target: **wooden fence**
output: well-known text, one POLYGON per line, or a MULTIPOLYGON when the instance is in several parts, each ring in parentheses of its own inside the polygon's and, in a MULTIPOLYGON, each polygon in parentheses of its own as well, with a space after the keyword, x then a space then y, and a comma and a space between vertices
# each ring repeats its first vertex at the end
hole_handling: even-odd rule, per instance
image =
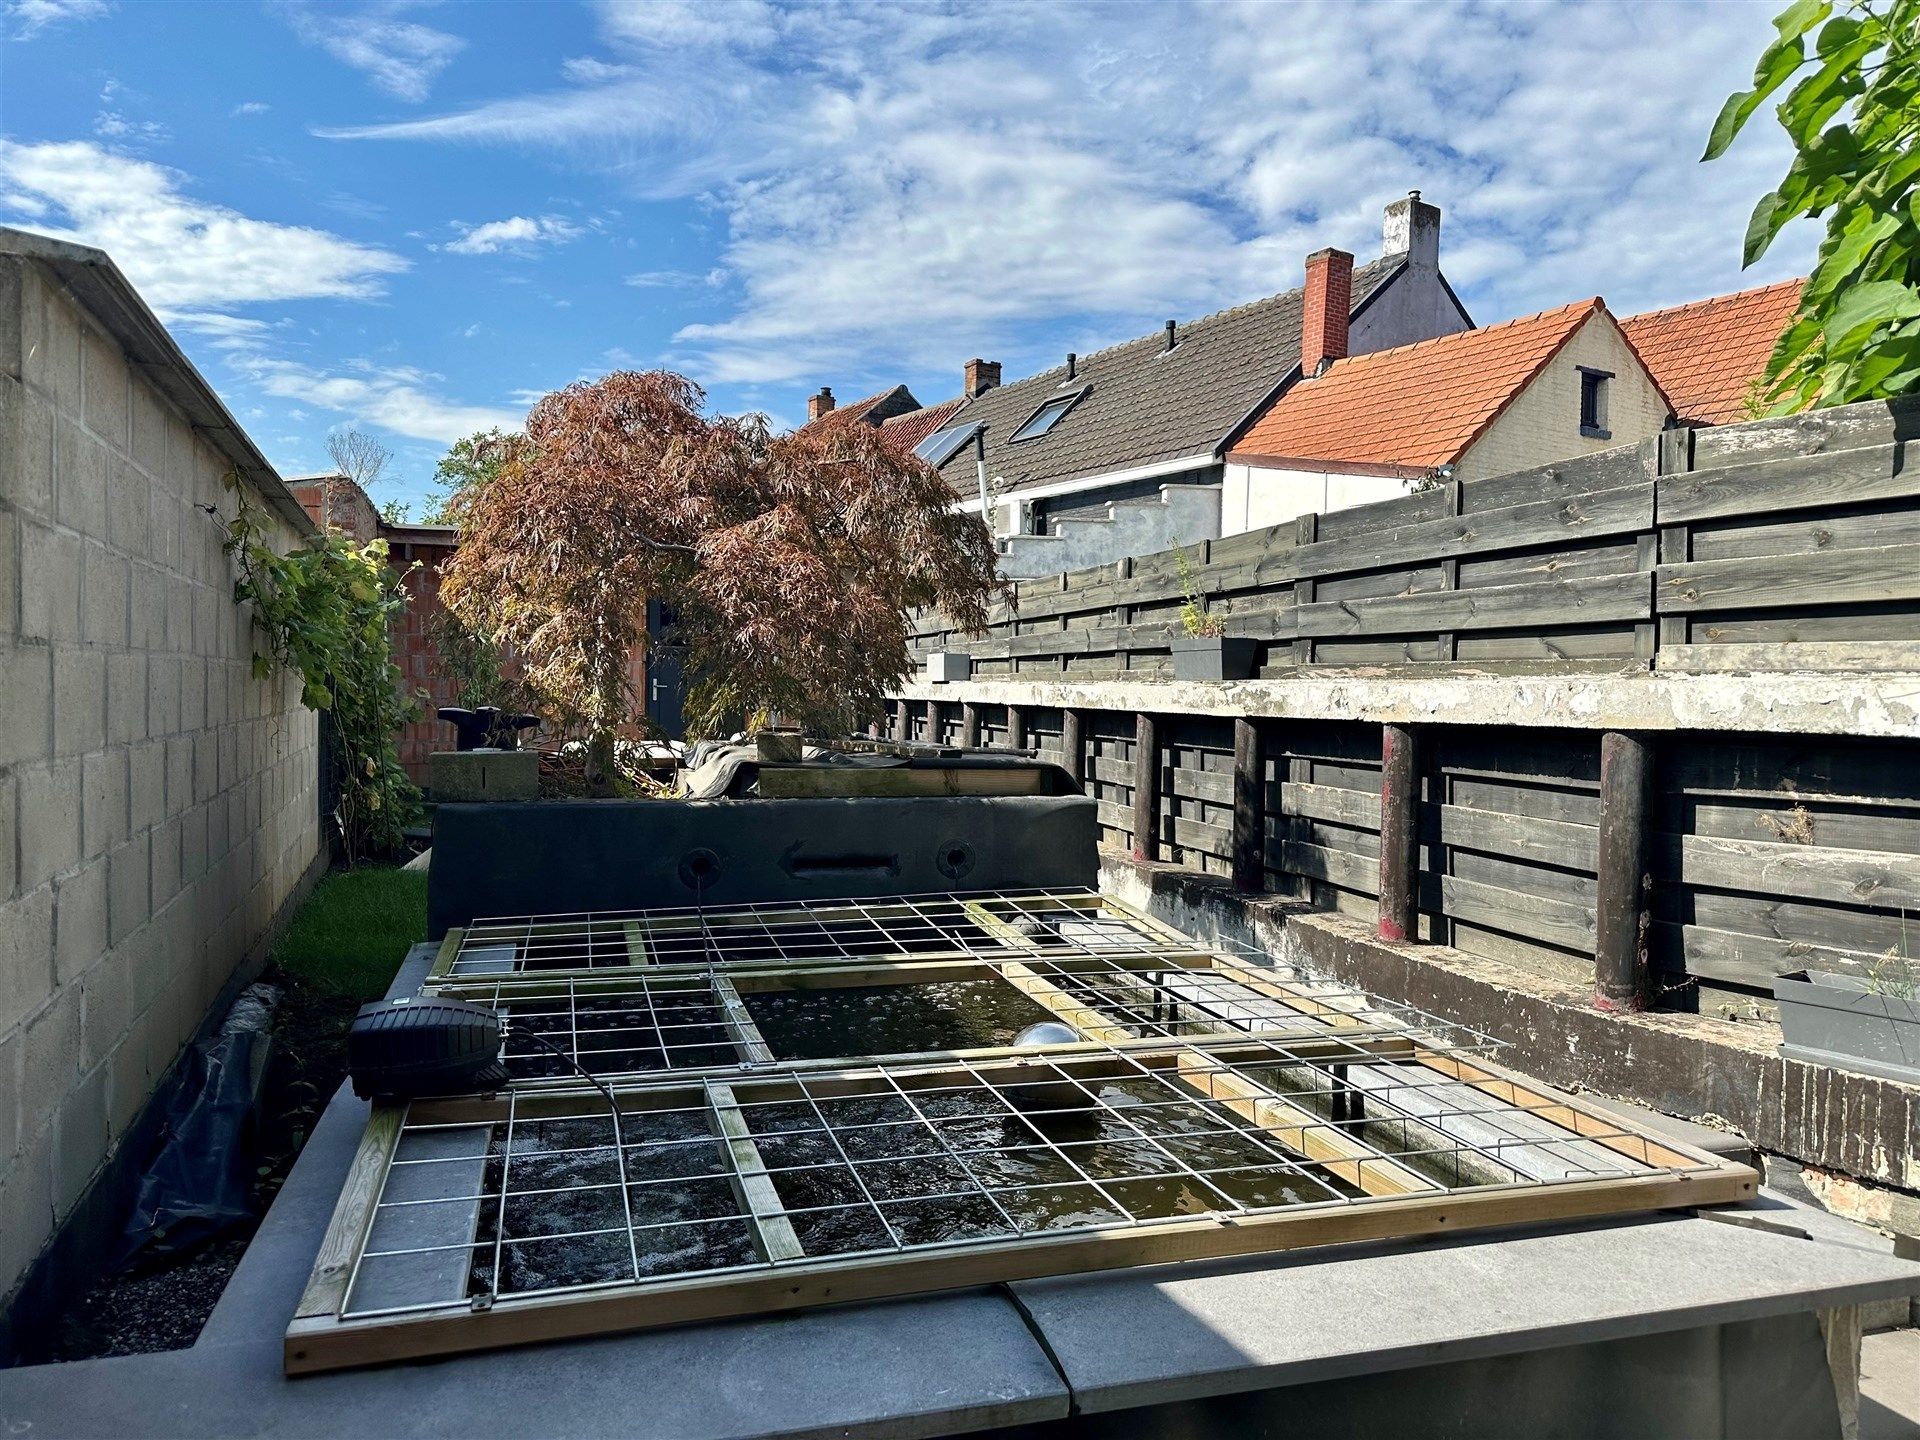
MULTIPOLYGON (((897 701, 892 726, 900 736, 1030 747, 1069 766, 1098 801, 1105 844, 1231 877, 1235 884, 1405 925, 1405 934, 1519 964, 1590 970, 1613 1002, 1632 1006, 1703 983, 1764 990, 1776 973, 1808 967, 1884 976, 1890 955, 1920 957, 1920 748, 1913 741, 1679 732, 1655 736, 1526 727, 1520 714, 1479 725, 1384 726, 1346 718, 1288 720, 978 703, 961 683, 948 701, 897 701), (1405 765, 1398 793, 1382 758, 1405 765)), ((1212 611, 1264 642, 1263 675, 1278 678, 1359 665, 1387 675, 1645 669, 1735 673, 1783 670, 1920 671, 1920 475, 1906 461, 1920 406, 1901 403, 1666 437, 1660 443, 1395 500, 1204 546, 1191 567, 1212 611)), ((968 649, 981 680, 1145 680, 1167 675, 1168 625, 1184 594, 1175 560, 1165 555, 1020 586, 986 642, 951 635, 923 616, 923 643, 968 649)))
POLYGON ((965 648, 982 678, 1150 679, 1170 675, 1168 647, 1190 587, 1230 633, 1260 640, 1260 675, 1275 679, 1317 668, 1459 666, 1530 673, 1658 668, 1700 672, 1809 668, 1866 670, 1920 667, 1920 472, 1905 462, 1906 442, 1920 431, 1920 402, 1895 402, 1703 431, 1677 430, 1646 442, 1514 474, 1464 482, 1193 546, 1164 552, 1012 586, 984 637, 958 636, 935 611, 916 617, 915 649, 965 648))

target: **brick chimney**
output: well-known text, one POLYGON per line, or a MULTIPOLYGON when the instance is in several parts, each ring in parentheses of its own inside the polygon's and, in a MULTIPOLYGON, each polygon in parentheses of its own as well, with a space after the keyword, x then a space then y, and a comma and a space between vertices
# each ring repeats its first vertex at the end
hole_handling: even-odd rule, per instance
POLYGON ((966 362, 963 371, 963 393, 969 400, 1001 384, 1001 363, 974 358, 966 362))
POLYGON ((816 395, 810 396, 808 402, 808 422, 814 422, 835 409, 836 402, 830 388, 823 385, 816 395))
POLYGON ((1347 356, 1348 348, 1353 254, 1328 247, 1307 257, 1302 319, 1301 372, 1304 379, 1320 374, 1331 362, 1347 356))
POLYGON ((1411 266, 1438 269, 1439 233, 1441 214, 1439 208, 1421 201, 1419 190, 1413 190, 1405 198, 1386 206, 1383 227, 1383 255, 1406 253, 1411 266))

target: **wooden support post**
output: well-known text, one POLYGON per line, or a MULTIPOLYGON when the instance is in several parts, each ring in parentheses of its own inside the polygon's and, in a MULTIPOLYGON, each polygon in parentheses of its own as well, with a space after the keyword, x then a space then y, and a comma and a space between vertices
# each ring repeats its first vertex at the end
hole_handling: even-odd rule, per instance
POLYGON ((1006 709, 1007 738, 1006 744, 1009 749, 1019 750, 1026 748, 1026 728, 1024 711, 1020 706, 1008 705, 1006 709))
POLYGON ((926 741, 936 746, 943 744, 943 739, 940 708, 940 702, 928 699, 925 703, 926 741))
POLYGON ((1084 757, 1083 721, 1080 711, 1065 708, 1062 712, 1062 763, 1075 783, 1084 788, 1086 781, 1084 757))
POLYGON ((1133 857, 1136 861, 1153 862, 1159 859, 1157 814, 1158 810, 1159 762, 1156 719, 1151 713, 1141 712, 1136 716, 1133 798, 1133 857))
POLYGON ((1239 893, 1257 893, 1264 889, 1265 821, 1265 770, 1262 737, 1258 722, 1248 717, 1234 718, 1233 812, 1231 862, 1233 887, 1239 893))
POLYGON ((980 741, 981 722, 978 706, 972 703, 964 703, 962 707, 962 725, 961 744, 963 748, 978 748, 980 741))
POLYGON ((1380 824, 1379 900, 1378 934, 1387 941, 1406 942, 1418 939, 1418 912, 1417 907, 1419 774, 1418 731, 1410 726, 1383 725, 1380 824))
POLYGON ((912 737, 908 700, 900 699, 894 702, 893 737, 896 741, 903 743, 910 741, 912 737))
POLYGON ((1651 744, 1644 737, 1610 730, 1601 736, 1600 802, 1595 950, 1595 1005, 1606 1011, 1640 1011, 1650 1004, 1653 989, 1648 940, 1650 925, 1650 878, 1647 871, 1648 829, 1653 777, 1651 744))

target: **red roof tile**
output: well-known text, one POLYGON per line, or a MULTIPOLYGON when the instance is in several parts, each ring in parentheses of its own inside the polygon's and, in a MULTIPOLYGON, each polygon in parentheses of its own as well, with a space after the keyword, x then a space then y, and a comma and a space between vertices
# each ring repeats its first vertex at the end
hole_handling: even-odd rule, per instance
POLYGON ((1297 382, 1234 444, 1231 457, 1258 456, 1427 469, 1455 462, 1589 318, 1606 310, 1597 297, 1536 315, 1337 361, 1318 377, 1297 382))
POLYGON ((1626 318, 1620 324, 1682 421, 1708 425, 1731 423, 1747 418, 1746 401, 1751 383, 1763 374, 1773 347, 1797 308, 1802 281, 1792 280, 1769 286, 1712 298, 1626 318))
POLYGON ((883 437, 898 444, 901 448, 911 450, 927 437, 944 426, 948 421, 965 404, 965 397, 956 397, 951 400, 887 418, 880 426, 883 437))

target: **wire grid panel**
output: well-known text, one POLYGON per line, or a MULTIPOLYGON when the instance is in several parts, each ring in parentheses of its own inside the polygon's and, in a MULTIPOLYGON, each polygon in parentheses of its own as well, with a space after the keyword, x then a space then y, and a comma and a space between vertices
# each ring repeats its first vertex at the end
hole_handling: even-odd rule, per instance
POLYGON ((718 906, 477 919, 436 962, 428 981, 596 973, 610 968, 758 964, 814 965, 847 961, 986 953, 1148 955, 1172 949, 1192 951, 1196 943, 1152 919, 1083 888, 718 906))
POLYGON ((1478 1059, 1425 1050, 1386 1061, 1367 1043, 1327 1036, 1294 1045, 1190 1046, 937 1064, 920 1062, 623 1087, 614 1111, 596 1091, 552 1092, 414 1104, 381 1154, 370 1207, 342 1206, 324 1254, 345 1234, 358 1237, 344 1289, 321 1314, 306 1304, 288 1339, 289 1368, 311 1368, 570 1333, 660 1324, 820 1300, 909 1293, 997 1279, 1399 1233, 1732 1199, 1751 1192, 1754 1172, 1654 1138, 1575 1101, 1508 1078, 1478 1059), (377 1326, 376 1350, 342 1335, 377 1326))

